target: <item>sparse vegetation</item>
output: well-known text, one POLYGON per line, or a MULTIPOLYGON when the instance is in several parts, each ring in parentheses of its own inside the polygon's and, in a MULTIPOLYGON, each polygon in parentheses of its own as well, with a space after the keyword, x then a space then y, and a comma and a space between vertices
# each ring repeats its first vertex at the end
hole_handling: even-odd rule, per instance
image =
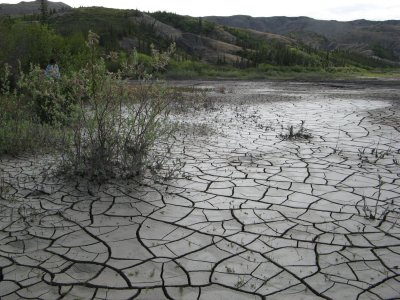
POLYGON ((155 269, 153 268, 149 275, 149 278, 153 278, 155 274, 155 269))
POLYGON ((283 140, 308 140, 312 138, 312 136, 304 126, 305 122, 306 121, 302 120, 300 126, 297 130, 295 130, 293 125, 288 126, 287 131, 288 129, 288 133, 284 134, 280 134, 279 137, 283 140))
POLYGON ((226 272, 229 273, 234 273, 235 272, 233 268, 228 266, 225 266, 226 272))
POLYGON ((389 203, 381 203, 382 187, 385 183, 381 175, 378 175, 378 187, 377 185, 378 190, 376 193, 376 197, 375 201, 370 201, 374 204, 367 204, 367 200, 365 196, 362 197, 362 209, 365 218, 373 221, 378 219, 381 223, 387 219, 390 213, 392 216, 392 224, 390 229, 397 225, 398 220, 400 216, 400 212, 399 212, 397 207, 393 205, 393 201, 389 203))
POLYGON ((235 287, 238 288, 240 288, 244 286, 245 284, 245 278, 241 276, 239 276, 237 282, 235 283, 235 287))
POLYGON ((7 196, 9 192, 10 188, 6 182, 4 176, 3 178, 2 170, 0 170, 0 199, 5 200, 7 199, 7 196))

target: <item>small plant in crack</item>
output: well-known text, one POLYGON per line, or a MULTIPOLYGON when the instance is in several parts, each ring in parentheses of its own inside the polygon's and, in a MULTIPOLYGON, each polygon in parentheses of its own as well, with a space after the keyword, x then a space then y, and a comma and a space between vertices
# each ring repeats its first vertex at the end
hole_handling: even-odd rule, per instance
POLYGON ((7 193, 7 189, 3 176, 0 176, 0 197, 4 198, 3 197, 3 194, 7 193))
POLYGON ((367 163, 376 164, 379 160, 383 159, 388 156, 393 156, 392 158, 393 164, 398 165, 398 161, 396 157, 394 157, 395 153, 395 151, 393 151, 392 145, 387 146, 387 150, 381 149, 379 149, 380 145, 380 140, 379 140, 376 146, 372 149, 364 147, 365 148, 358 149, 358 156, 362 164, 363 163, 367 163))
POLYGON ((396 214, 396 218, 394 223, 393 221, 391 228, 390 226, 389 230, 392 230, 397 224, 400 217, 400 210, 398 211, 397 212, 395 208, 392 212, 396 214))
POLYGON ((153 278, 155 274, 155 270, 153 267, 153 269, 149 275, 149 278, 153 278))
POLYGON ((180 158, 172 159, 170 153, 170 151, 168 155, 163 154, 155 158, 155 162, 149 168, 150 171, 156 182, 160 183, 171 180, 178 177, 182 172, 182 170, 186 164, 179 159, 180 158))
POLYGON ((336 153, 341 154, 339 153, 343 150, 339 150, 338 148, 340 137, 340 127, 339 125, 338 131, 338 135, 336 140, 336 144, 334 149, 334 153, 336 153))
POLYGON ((391 153, 391 147, 393 146, 389 145, 390 146, 386 149, 388 150, 379 150, 380 142, 380 138, 379 140, 376 147, 371 150, 371 154, 376 158, 376 161, 383 158, 391 153))
POLYGON ((226 87, 225 86, 221 86, 217 88, 217 92, 223 94, 227 93, 226 92, 226 87))
POLYGON ((10 189, 11 191, 10 185, 5 181, 4 177, 0 174, 0 199, 4 200, 11 201, 14 199, 10 194, 10 189))
POLYGON ((305 122, 305 120, 301 120, 301 122, 300 126, 296 131, 293 125, 291 125, 287 127, 288 133, 284 134, 280 134, 279 137, 283 140, 308 140, 312 138, 312 136, 309 132, 304 126, 305 122))
POLYGON ((225 266, 227 273, 234 273, 235 272, 233 266, 232 268, 228 266, 225 266))
POLYGON ((367 218, 371 220, 379 219, 376 215, 376 208, 375 210, 377 203, 374 208, 373 206, 372 209, 366 203, 366 198, 367 197, 363 196, 363 209, 365 216, 365 218, 367 218))
POLYGON ((26 222, 33 222, 39 218, 40 216, 44 214, 44 213, 42 210, 35 207, 34 204, 30 203, 22 203, 24 204, 20 204, 17 208, 17 212, 20 217, 26 222))
POLYGON ((358 152, 358 156, 361 162, 361 164, 364 163, 369 163, 369 159, 367 155, 365 154, 366 148, 362 148, 361 150, 359 147, 358 152))
POLYGON ((267 131, 272 130, 272 126, 270 125, 266 125, 258 123, 257 123, 256 127, 261 130, 267 131))
POLYGON ((379 202, 381 195, 381 190, 382 186, 384 183, 383 179, 382 181, 382 176, 380 175, 378 175, 378 181, 379 179, 378 188, 378 195, 375 206, 374 215, 373 214, 374 220, 377 214, 377 210, 379 202))
POLYGON ((385 182, 383 180, 381 175, 378 175, 378 194, 374 205, 370 206, 367 205, 365 196, 362 196, 363 204, 363 209, 365 218, 367 218, 371 220, 377 220, 375 219, 381 220, 385 220, 390 211, 390 206, 387 202, 385 209, 379 214, 378 213, 378 208, 382 192, 382 186, 383 186, 385 182))
POLYGON ((239 276, 238 279, 239 280, 235 283, 235 287, 237 288, 240 288, 244 286, 245 282, 245 281, 244 277, 239 276))

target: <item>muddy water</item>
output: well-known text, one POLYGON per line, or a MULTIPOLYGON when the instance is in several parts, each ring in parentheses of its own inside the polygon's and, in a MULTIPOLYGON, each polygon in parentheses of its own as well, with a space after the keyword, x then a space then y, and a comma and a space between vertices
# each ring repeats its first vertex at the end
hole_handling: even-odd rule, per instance
POLYGON ((2 160, 0 166, 6 179, 12 186, 12 199, 1 200, 0 237, 0 299, 55 299, 65 295, 65 299, 388 299, 400 297, 400 180, 399 85, 391 81, 303 83, 271 82, 179 82, 174 85, 206 90, 210 101, 204 106, 176 113, 173 119, 181 124, 172 155, 186 165, 170 180, 156 182, 150 177, 139 185, 131 182, 115 182, 100 187, 84 182, 65 182, 50 175, 46 170, 47 158, 15 158, 2 160), (293 133, 300 131, 301 123, 304 128, 296 137, 289 137, 289 128, 293 125, 293 133))

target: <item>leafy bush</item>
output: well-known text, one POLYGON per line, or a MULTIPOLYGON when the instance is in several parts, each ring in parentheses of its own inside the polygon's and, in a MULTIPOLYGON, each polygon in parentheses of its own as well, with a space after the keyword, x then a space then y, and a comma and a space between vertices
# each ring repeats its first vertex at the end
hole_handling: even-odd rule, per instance
POLYGON ((30 62, 44 66, 48 62, 50 58, 63 51, 64 46, 63 38, 57 35, 50 29, 37 23, 26 23, 17 21, 13 21, 8 24, 0 23, 0 34, 2 42, 2 45, 0 49, 0 62, 9 64, 16 70, 18 66, 18 60, 24 71, 28 71, 30 62))
MULTIPOLYGON (((123 66, 123 70, 117 73, 109 73, 103 59, 95 57, 99 37, 95 34, 90 32, 88 45, 92 54, 91 59, 87 66, 78 73, 74 74, 75 82, 72 93, 77 101, 73 107, 69 123, 70 133, 65 135, 64 143, 62 151, 64 170, 71 170, 76 174, 84 175, 99 181, 118 176, 128 177, 140 175, 145 167, 149 165, 148 155, 155 142, 162 138, 167 138, 172 132, 172 128, 168 124, 168 94, 162 85, 151 83, 152 74, 147 73, 137 59, 137 53, 133 53, 132 63, 126 62, 123 66), (139 79, 139 83, 133 87, 127 84, 122 76, 136 74, 139 79)), ((154 70, 163 69, 169 61, 169 57, 174 49, 173 45, 167 52, 161 53, 153 49, 152 61, 154 70)))
POLYGON ((72 104, 74 100, 68 91, 71 87, 73 83, 70 81, 68 76, 64 76, 62 81, 60 80, 45 76, 43 70, 36 66, 31 65, 29 72, 25 73, 21 72, 19 76, 18 85, 18 97, 21 98, 24 103, 29 103, 33 112, 40 123, 45 123, 55 125, 64 124, 67 120, 72 104))
POLYGON ((34 102, 32 98, 24 96, 21 92, 22 88, 32 84, 44 81, 37 76, 37 80, 33 74, 37 75, 36 69, 26 75, 22 72, 17 84, 18 90, 11 90, 9 78, 10 76, 10 66, 5 64, 1 70, 0 87, 0 154, 10 154, 15 155, 27 151, 33 151, 39 148, 45 148, 44 145, 52 145, 60 136, 60 132, 59 127, 42 122, 36 113, 39 104, 34 102))
MULTIPOLYGON (((165 69, 175 48, 174 44, 164 53, 152 48, 151 65, 152 74, 140 62, 136 52, 121 62, 122 69, 114 74, 107 70, 105 60, 99 56, 98 45, 99 37, 90 31, 88 43, 88 60, 86 66, 79 71, 68 75, 64 74, 59 80, 46 77, 38 66, 32 66, 28 72, 20 72, 15 90, 11 91, 9 79, 10 75, 10 68, 7 64, 3 69, 0 84, 1 91, 0 96, 0 154, 8 153, 16 154, 24 150, 31 150, 41 144, 57 145, 53 147, 60 152, 62 170, 69 173, 82 175, 100 181, 119 176, 129 177, 141 174, 146 167, 159 166, 162 156, 153 162, 148 156, 154 144, 162 139, 167 140, 173 129, 168 120, 168 105, 173 94, 164 85, 153 81, 153 74, 165 69), (136 85, 128 84, 124 78, 132 76, 140 79, 136 85)), ((109 59, 118 59, 113 53, 109 59)))

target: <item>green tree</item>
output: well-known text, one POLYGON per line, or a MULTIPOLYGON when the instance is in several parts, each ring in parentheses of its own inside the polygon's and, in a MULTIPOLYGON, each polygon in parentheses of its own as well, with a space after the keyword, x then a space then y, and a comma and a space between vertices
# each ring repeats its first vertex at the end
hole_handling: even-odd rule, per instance
POLYGON ((40 9, 39 7, 40 13, 40 20, 42 24, 47 24, 48 20, 48 7, 47 0, 40 0, 40 9))
POLYGON ((38 64, 42 66, 46 65, 51 56, 57 58, 62 54, 59 52, 64 50, 63 41, 64 39, 45 26, 35 23, 14 22, 14 24, 2 26, 0 25, 1 44, 0 51, 0 63, 9 63, 16 71, 19 60, 24 71, 28 71, 30 64, 38 64))

